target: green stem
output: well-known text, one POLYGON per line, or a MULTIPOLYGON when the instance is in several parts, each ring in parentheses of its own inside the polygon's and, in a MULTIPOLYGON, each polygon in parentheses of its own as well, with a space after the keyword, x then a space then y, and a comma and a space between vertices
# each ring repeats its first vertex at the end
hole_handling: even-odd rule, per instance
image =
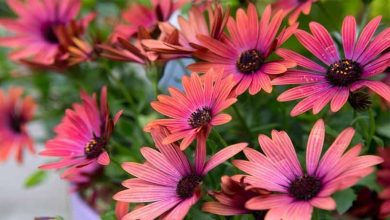
POLYGON ((218 140, 222 146, 223 147, 229 146, 228 145, 221 135, 220 134, 216 129, 213 129, 212 132, 213 134, 218 140))
POLYGON ((250 138, 251 137, 252 139, 252 133, 249 127, 244 119, 241 114, 237 106, 235 105, 233 105, 233 108, 236 114, 238 119, 245 130, 245 132, 247 132, 250 138))
POLYGON ((375 150, 376 149, 372 149, 371 144, 373 137, 375 134, 376 127, 375 120, 374 112, 373 111, 371 107, 369 110, 369 130, 367 140, 368 151, 369 153, 373 153, 375 150))

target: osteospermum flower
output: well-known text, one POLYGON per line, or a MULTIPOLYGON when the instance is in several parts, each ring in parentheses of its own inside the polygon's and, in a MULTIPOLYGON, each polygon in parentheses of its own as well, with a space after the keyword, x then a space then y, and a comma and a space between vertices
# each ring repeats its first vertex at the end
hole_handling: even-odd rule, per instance
POLYGON ((272 139, 264 135, 259 135, 259 142, 264 154, 252 149, 246 149, 244 152, 249 161, 241 160, 232 161, 234 165, 249 175, 244 178, 244 182, 257 188, 262 188, 274 192, 267 197, 257 197, 250 200, 246 203, 246 208, 254 210, 265 210, 269 209, 265 219, 277 219, 302 220, 311 219, 312 212, 314 207, 327 210, 335 210, 336 204, 331 196, 334 192, 351 187, 374 170, 373 166, 382 162, 382 158, 370 155, 358 156, 363 147, 359 144, 345 152, 353 137, 354 133, 354 128, 348 128, 341 132, 333 143, 321 158, 321 154, 324 142, 325 134, 325 128, 323 120, 319 120, 313 127, 309 136, 306 153, 306 172, 302 169, 292 143, 290 139, 286 133, 282 131, 272 131, 272 139))
POLYGON ((177 0, 179 1, 171 0, 151 0, 151 7, 148 7, 139 3, 133 3, 122 13, 122 17, 124 22, 116 26, 112 38, 113 41, 116 41, 117 37, 121 37, 125 39, 128 39, 134 36, 138 31, 139 27, 143 27, 150 33, 154 32, 158 30, 158 23, 166 21, 171 17, 172 13, 184 4, 187 0, 177 0))
POLYGON ((251 213, 260 218, 263 213, 254 213, 253 210, 250 210, 245 207, 245 203, 249 200, 255 197, 268 194, 268 192, 264 190, 258 189, 254 189, 248 188, 246 184, 239 182, 234 181, 231 177, 227 176, 221 176, 221 192, 212 192, 208 193, 217 201, 205 202, 202 207, 202 211, 224 216, 231 216, 238 215, 247 214, 251 213))
POLYGON ((63 177, 75 174, 74 168, 80 168, 92 163, 98 163, 102 165, 108 165, 110 161, 109 155, 106 150, 114 127, 120 116, 123 111, 118 112, 113 119, 110 116, 109 107, 107 101, 107 90, 104 86, 101 91, 100 100, 100 107, 97 103, 95 93, 92 97, 81 91, 81 97, 83 102, 74 104, 72 109, 67 109, 66 114, 59 125, 55 129, 57 136, 46 143, 46 148, 39 155, 54 157, 62 157, 60 161, 43 165, 39 168, 44 169, 57 169, 69 167, 69 169, 63 173, 63 177))
POLYGON ((193 64, 188 67, 191 71, 198 72, 205 72, 210 68, 218 68, 223 69, 225 75, 233 74, 234 78, 234 82, 237 84, 236 93, 241 94, 249 88, 249 94, 256 94, 262 89, 268 93, 272 91, 270 76, 280 74, 286 71, 288 67, 294 66, 294 63, 283 61, 272 61, 268 59, 275 49, 285 42, 291 35, 297 26, 296 25, 284 30, 276 37, 284 16, 283 12, 279 11, 271 18, 271 7, 267 6, 259 22, 256 7, 250 3, 246 14, 243 9, 237 9, 236 21, 232 18, 228 19, 227 27, 230 37, 226 38, 221 42, 206 36, 199 35, 198 38, 204 47, 209 49, 195 52, 195 56, 205 61, 193 64))
POLYGON ((229 9, 224 12, 221 5, 217 4, 213 9, 211 5, 208 8, 208 13, 209 17, 208 24, 200 9, 196 7, 192 7, 189 12, 188 20, 180 16, 178 20, 180 31, 173 27, 168 29, 166 28, 160 28, 163 33, 169 31, 169 33, 165 33, 168 37, 172 39, 171 43, 158 40, 143 40, 142 43, 147 49, 158 53, 159 59, 166 60, 187 57, 191 57, 194 52, 199 49, 204 49, 201 42, 197 38, 198 35, 202 35, 209 36, 214 39, 219 40, 221 39, 229 14, 229 9))
POLYGON ((301 30, 297 31, 295 35, 301 44, 320 60, 323 64, 323 66, 295 52, 285 49, 278 49, 277 54, 287 60, 295 62, 303 69, 295 69, 287 71, 284 75, 273 80, 273 85, 305 84, 300 86, 287 90, 278 97, 278 101, 288 101, 305 98, 299 102, 291 112, 292 117, 298 115, 312 109, 315 115, 319 112, 330 102, 331 111, 336 112, 340 110, 347 101, 350 93, 358 90, 363 87, 367 87, 385 99, 390 101, 390 87, 383 83, 372 78, 380 74, 388 67, 390 60, 390 52, 383 54, 380 53, 390 46, 390 27, 384 30, 374 38, 372 38, 381 20, 381 17, 377 17, 370 21, 362 31, 359 38, 355 41, 356 35, 356 23, 355 18, 351 16, 347 16, 344 20, 341 33, 342 37, 342 43, 344 50, 344 55, 340 56, 337 48, 328 31, 321 24, 314 22, 310 23, 311 34, 301 30))
POLYGON ((277 9, 281 9, 285 11, 286 13, 290 13, 288 21, 290 25, 294 24, 297 20, 300 14, 302 13, 306 15, 310 14, 312 4, 318 0, 278 0, 272 5, 277 9))
POLYGON ((7 90, 9 91, 0 90, 0 162, 5 161, 13 150, 16 154, 16 159, 19 163, 23 162, 23 150, 26 146, 31 153, 34 153, 33 140, 29 135, 27 131, 27 127, 28 122, 32 120, 36 107, 36 105, 31 96, 27 96, 24 98, 21 97, 23 93, 23 89, 21 88, 12 87, 7 90))
POLYGON ((0 26, 4 27, 14 35, 0 38, 0 45, 15 49, 9 56, 12 60, 19 61, 26 61, 26 63, 38 66, 51 65, 58 59, 65 59, 66 55, 61 48, 61 41, 64 40, 64 28, 71 24, 73 35, 77 37, 83 33, 89 22, 93 19, 94 15, 91 14, 82 20, 76 21, 74 20, 78 13, 80 8, 80 0, 53 0, 49 1, 37 0, 36 1, 30 0, 23 1, 19 0, 7 0, 8 5, 17 15, 18 19, 0 19, 0 26))
POLYGON ((132 162, 122 163, 123 169, 136 177, 122 182, 127 189, 116 194, 113 198, 118 201, 129 203, 149 203, 146 205, 136 209, 127 214, 123 219, 154 219, 163 216, 163 219, 183 219, 191 207, 201 198, 200 185, 204 176, 211 170, 244 149, 248 145, 245 143, 241 143, 229 146, 223 149, 212 156, 206 162, 206 141, 198 142, 197 150, 195 154, 194 167, 184 153, 180 150, 178 145, 174 144, 164 144, 162 140, 170 133, 164 127, 154 127, 151 132, 154 141, 158 150, 147 147, 142 148, 141 152, 147 162, 141 164, 132 162))
POLYGON ((171 118, 168 119, 161 119, 153 121, 146 126, 145 130, 148 131, 154 126, 159 125, 165 126, 170 130, 171 134, 164 139, 164 143, 167 144, 183 139, 179 147, 183 150, 187 148, 192 142, 196 138, 202 137, 198 134, 202 132, 208 133, 213 126, 225 124, 231 120, 231 115, 219 113, 237 101, 237 99, 228 97, 233 87, 232 77, 222 78, 223 77, 214 78, 215 72, 211 69, 201 78, 198 74, 194 73, 189 76, 184 76, 182 82, 184 89, 184 93, 173 87, 169 88, 170 96, 166 95, 160 95, 157 97, 158 101, 152 101, 151 106, 158 112, 171 118))

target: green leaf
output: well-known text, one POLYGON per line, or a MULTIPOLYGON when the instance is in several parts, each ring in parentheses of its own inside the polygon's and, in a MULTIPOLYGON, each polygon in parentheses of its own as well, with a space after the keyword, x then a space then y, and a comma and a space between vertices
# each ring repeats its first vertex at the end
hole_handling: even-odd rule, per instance
POLYGON ((47 177, 47 172, 46 172, 42 170, 37 170, 37 171, 30 175, 25 181, 24 185, 27 189, 28 188, 34 187, 42 183, 47 177))
POLYGON ((374 191, 379 192, 381 191, 381 187, 376 180, 376 175, 377 174, 373 173, 360 180, 357 184, 357 185, 361 185, 366 187, 374 191))
POLYGON ((101 216, 102 220, 114 220, 116 219, 115 212, 116 211, 111 210, 105 213, 101 216))
POLYGON ((374 140, 376 144, 382 147, 384 147, 384 141, 380 138, 377 136, 373 136, 373 140, 374 140))
POLYGON ((353 202, 356 198, 356 196, 355 192, 351 189, 347 189, 345 190, 334 193, 336 194, 332 195, 336 202, 337 208, 336 208, 339 214, 343 214, 344 213, 351 207, 353 202))
POLYGON ((384 124, 386 125, 379 126, 377 129, 378 134, 379 134, 385 137, 390 138, 390 124, 384 124))

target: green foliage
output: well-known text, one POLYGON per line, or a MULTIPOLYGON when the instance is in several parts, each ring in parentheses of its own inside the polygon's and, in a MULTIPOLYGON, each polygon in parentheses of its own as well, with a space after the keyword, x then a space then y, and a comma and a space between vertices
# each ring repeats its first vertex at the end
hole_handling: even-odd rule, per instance
POLYGON ((37 170, 28 177, 27 178, 25 181, 24 185, 26 188, 30 188, 35 187, 41 184, 46 178, 47 180, 48 175, 46 171, 41 170, 37 170))
POLYGON ((337 192, 333 194, 333 198, 335 199, 337 207, 337 211, 339 214, 343 214, 351 207, 353 202, 356 198, 356 195, 353 189, 349 188, 342 191, 337 192))

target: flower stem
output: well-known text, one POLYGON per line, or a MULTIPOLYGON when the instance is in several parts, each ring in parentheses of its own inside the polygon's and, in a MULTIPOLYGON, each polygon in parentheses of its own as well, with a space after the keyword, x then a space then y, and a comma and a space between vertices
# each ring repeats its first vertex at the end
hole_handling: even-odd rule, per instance
POLYGON ((213 136, 215 136, 218 140, 222 146, 223 147, 229 146, 228 145, 221 135, 220 134, 216 129, 212 129, 213 136))
POLYGON ((376 127, 375 120, 374 112, 373 111, 371 107, 369 110, 369 127, 367 141, 368 152, 370 153, 374 153, 376 147, 372 148, 371 144, 373 137, 375 134, 376 127))
POLYGON ((241 114, 237 106, 235 105, 233 105, 233 108, 236 114, 238 119, 240 122, 242 126, 245 129, 245 133, 246 131, 251 139, 253 136, 252 137, 252 133, 249 127, 244 119, 241 114))

